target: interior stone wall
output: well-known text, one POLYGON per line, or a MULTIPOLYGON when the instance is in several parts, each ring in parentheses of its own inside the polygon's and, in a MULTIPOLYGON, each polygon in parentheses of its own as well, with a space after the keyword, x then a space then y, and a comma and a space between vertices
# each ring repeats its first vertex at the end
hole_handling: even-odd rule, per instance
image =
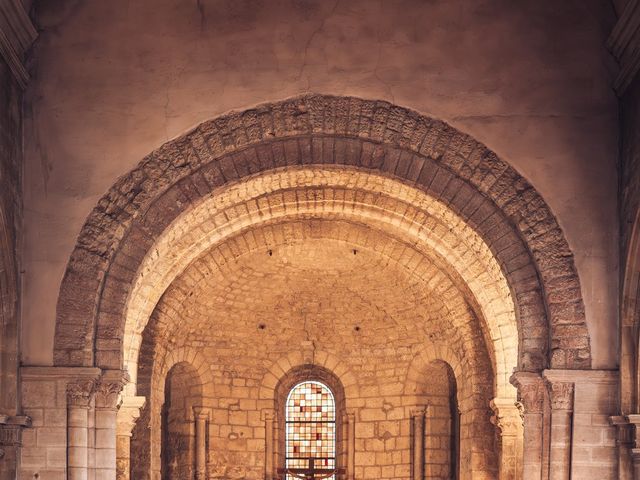
POLYGON ((39 3, 36 18, 42 33, 35 52, 34 80, 28 93, 26 176, 25 300, 23 358, 25 364, 52 364, 55 304, 64 269, 82 224, 100 196, 147 153, 199 123, 228 111, 308 92, 343 94, 386 100, 444 120, 488 145, 526 177, 545 198, 566 234, 580 274, 595 368, 616 367, 615 328, 617 294, 616 185, 615 159, 617 108, 610 86, 611 60, 603 45, 615 17, 609 1, 545 2, 534 0, 512 3, 497 0, 469 1, 334 2, 285 0, 270 2, 236 2, 220 0, 185 2, 178 0, 83 2, 68 1, 39 3))

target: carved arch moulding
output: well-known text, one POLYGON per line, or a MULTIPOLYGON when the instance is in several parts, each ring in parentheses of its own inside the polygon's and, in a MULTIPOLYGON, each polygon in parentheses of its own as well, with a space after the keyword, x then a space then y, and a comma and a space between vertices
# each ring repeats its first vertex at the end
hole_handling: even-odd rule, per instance
POLYGON ((539 371, 545 368, 589 368, 592 360, 579 280, 570 248, 551 210, 535 189, 516 171, 485 146, 443 122, 386 102, 320 95, 307 95, 228 114, 204 123, 146 156, 136 168, 120 179, 98 203, 83 227, 67 267, 58 299, 54 357, 56 365, 119 368, 123 365, 126 310, 128 299, 144 259, 152 253, 155 242, 172 223, 206 196, 269 172, 317 168, 351 170, 389 178, 420 191, 445 205, 471 227, 489 248, 510 289, 518 335, 518 370, 539 371))

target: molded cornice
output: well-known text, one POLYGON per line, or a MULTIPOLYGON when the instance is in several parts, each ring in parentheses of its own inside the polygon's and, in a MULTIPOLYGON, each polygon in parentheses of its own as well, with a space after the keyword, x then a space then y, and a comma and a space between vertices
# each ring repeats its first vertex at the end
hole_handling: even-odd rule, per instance
POLYGON ((23 62, 26 52, 37 37, 37 32, 28 14, 24 9, 22 2, 19 0, 0 0, 0 54, 5 60, 19 85, 24 89, 29 81, 29 76, 23 62))

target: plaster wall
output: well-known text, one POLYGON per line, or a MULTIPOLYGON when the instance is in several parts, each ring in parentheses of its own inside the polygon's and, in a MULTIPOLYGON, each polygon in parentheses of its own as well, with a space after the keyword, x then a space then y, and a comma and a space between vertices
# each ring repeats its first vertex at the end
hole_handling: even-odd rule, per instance
POLYGON ((229 111, 310 91, 388 100, 446 121, 482 141, 512 165, 538 189, 557 216, 577 260, 591 337, 594 367, 615 367, 618 265, 616 197, 617 103, 609 84, 615 67, 603 45, 615 18, 612 6, 605 1, 473 0, 396 1, 392 2, 299 0, 247 1, 200 0, 189 3, 177 0, 86 2, 64 0, 36 3, 36 22, 42 31, 34 52, 33 80, 27 94, 25 172, 25 254, 23 362, 36 365, 51 365, 56 301, 62 275, 82 223, 102 194, 150 151, 201 122, 229 111))

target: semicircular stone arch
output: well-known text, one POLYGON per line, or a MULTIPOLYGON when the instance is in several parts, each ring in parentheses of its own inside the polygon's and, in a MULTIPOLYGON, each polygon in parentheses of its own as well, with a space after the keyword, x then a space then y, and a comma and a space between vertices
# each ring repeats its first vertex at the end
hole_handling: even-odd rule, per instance
POLYGON ((103 197, 85 223, 65 273, 58 301, 54 360, 57 365, 94 365, 109 368, 122 367, 123 313, 138 266, 163 231, 197 199, 217 188, 275 169, 316 165, 339 165, 386 175, 422 190, 440 200, 474 229, 491 249, 512 289, 519 283, 536 283, 536 287, 513 292, 520 328, 534 330, 533 337, 549 335, 549 357, 521 368, 537 370, 550 366, 557 368, 588 368, 592 362, 580 286, 571 251, 553 214, 535 189, 512 168, 483 145, 446 124, 389 103, 346 97, 310 95, 261 106, 241 113, 233 113, 208 122, 150 154, 103 197), (521 279, 521 260, 512 256, 524 246, 534 266, 536 278, 521 279), (133 264, 123 269, 129 259, 133 264))

